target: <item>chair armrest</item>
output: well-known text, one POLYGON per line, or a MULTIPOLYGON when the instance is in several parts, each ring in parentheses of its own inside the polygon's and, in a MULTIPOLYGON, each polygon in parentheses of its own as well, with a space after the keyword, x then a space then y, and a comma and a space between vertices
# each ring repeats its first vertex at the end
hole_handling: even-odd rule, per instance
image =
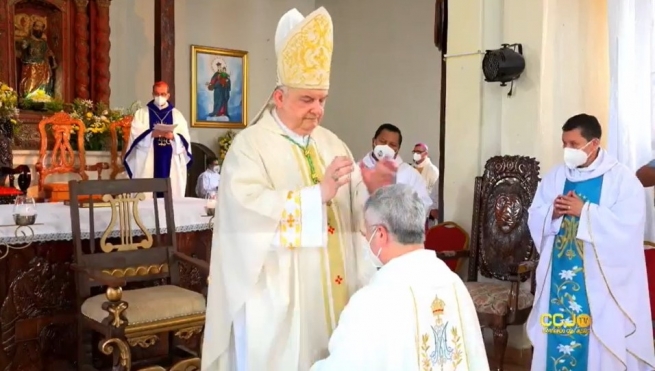
POLYGON ((85 166, 84 170, 87 171, 93 171, 97 172, 98 178, 98 179, 102 179, 102 171, 110 168, 109 164, 105 162, 100 162, 93 165, 89 165, 85 166))
POLYGON ((103 272, 94 270, 75 264, 70 264, 70 268, 76 272, 81 273, 87 276, 88 278, 101 284, 113 288, 120 288, 126 285, 125 279, 112 276, 103 272))
POLYGON ((446 251, 436 251, 437 257, 442 260, 450 260, 464 258, 469 257, 470 250, 447 251, 449 250, 446 251))
POLYGON ((187 255, 178 251, 173 251, 173 255, 178 259, 185 262, 190 264, 196 267, 200 270, 204 272, 205 274, 209 274, 210 269, 208 263, 204 261, 187 255))
POLYGON ((528 273, 532 273, 536 267, 536 263, 533 261, 523 261, 523 262, 516 264, 517 263, 509 264, 508 268, 510 273, 509 278, 508 276, 509 281, 515 282, 519 282, 521 275, 528 273))

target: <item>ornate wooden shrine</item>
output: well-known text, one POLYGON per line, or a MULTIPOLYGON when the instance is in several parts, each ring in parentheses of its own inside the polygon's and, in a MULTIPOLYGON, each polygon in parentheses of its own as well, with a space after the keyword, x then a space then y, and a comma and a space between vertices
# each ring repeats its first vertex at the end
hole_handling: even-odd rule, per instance
MULTIPOLYGON (((26 82, 27 69, 31 68, 29 58, 41 54, 47 56, 49 69, 30 71, 31 76, 38 72, 38 78, 49 80, 47 86, 53 97, 70 103, 74 98, 90 99, 97 102, 109 103, 110 93, 110 25, 109 14, 110 0, 0 0, 0 81, 4 81, 22 94, 31 85, 26 82)), ((16 139, 16 148, 27 149, 35 149, 39 147, 38 124, 45 112, 31 111, 21 111, 20 119, 24 126, 16 139)))

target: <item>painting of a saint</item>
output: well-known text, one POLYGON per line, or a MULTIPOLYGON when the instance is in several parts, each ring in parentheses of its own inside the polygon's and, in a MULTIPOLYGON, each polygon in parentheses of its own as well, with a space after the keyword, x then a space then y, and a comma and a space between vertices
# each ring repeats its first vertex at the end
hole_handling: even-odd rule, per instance
POLYGON ((191 104, 192 116, 192 126, 197 127, 236 128, 247 125, 247 52, 232 50, 192 46, 192 100, 191 104))

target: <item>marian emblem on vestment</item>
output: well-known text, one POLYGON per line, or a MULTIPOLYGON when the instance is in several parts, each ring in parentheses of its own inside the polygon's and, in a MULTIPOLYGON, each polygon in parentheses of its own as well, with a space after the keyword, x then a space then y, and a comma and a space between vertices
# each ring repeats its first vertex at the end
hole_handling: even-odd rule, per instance
POLYGON ((435 371, 456 370, 463 360, 463 345, 460 330, 449 322, 445 317, 446 303, 436 295, 431 305, 434 322, 431 326, 432 334, 426 333, 421 336, 420 354, 421 362, 421 371, 435 371))

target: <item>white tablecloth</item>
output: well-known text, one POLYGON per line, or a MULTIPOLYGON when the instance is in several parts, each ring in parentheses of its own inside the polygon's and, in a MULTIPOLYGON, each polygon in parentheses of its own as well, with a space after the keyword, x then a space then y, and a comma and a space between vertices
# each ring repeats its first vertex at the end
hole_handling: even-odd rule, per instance
MULTIPOLYGON (((34 236, 23 237, 20 232, 17 238, 16 233, 16 227, 13 218, 13 211, 14 205, 0 205, 0 244, 19 244, 29 241, 36 242, 66 240, 72 240, 72 233, 70 213, 70 207, 61 203, 41 203, 36 205, 37 215, 36 224, 31 227, 34 232, 34 236)), ((210 218, 206 215, 205 208, 206 200, 197 198, 185 198, 173 200, 174 217, 176 232, 190 232, 210 229, 210 218)), ((111 208, 96 208, 94 210, 94 226, 95 238, 100 238, 108 226, 111 219, 111 208)), ((151 233, 155 232, 154 204, 151 198, 141 202, 139 206, 139 215, 144 225, 151 233)), ((89 239, 89 209, 80 209, 80 220, 83 239, 89 239)), ((160 228, 163 234, 167 231, 164 204, 160 198, 158 205, 160 228)), ((111 237, 119 237, 118 222, 111 237)), ((134 235, 140 234, 139 227, 133 222, 134 235)))

